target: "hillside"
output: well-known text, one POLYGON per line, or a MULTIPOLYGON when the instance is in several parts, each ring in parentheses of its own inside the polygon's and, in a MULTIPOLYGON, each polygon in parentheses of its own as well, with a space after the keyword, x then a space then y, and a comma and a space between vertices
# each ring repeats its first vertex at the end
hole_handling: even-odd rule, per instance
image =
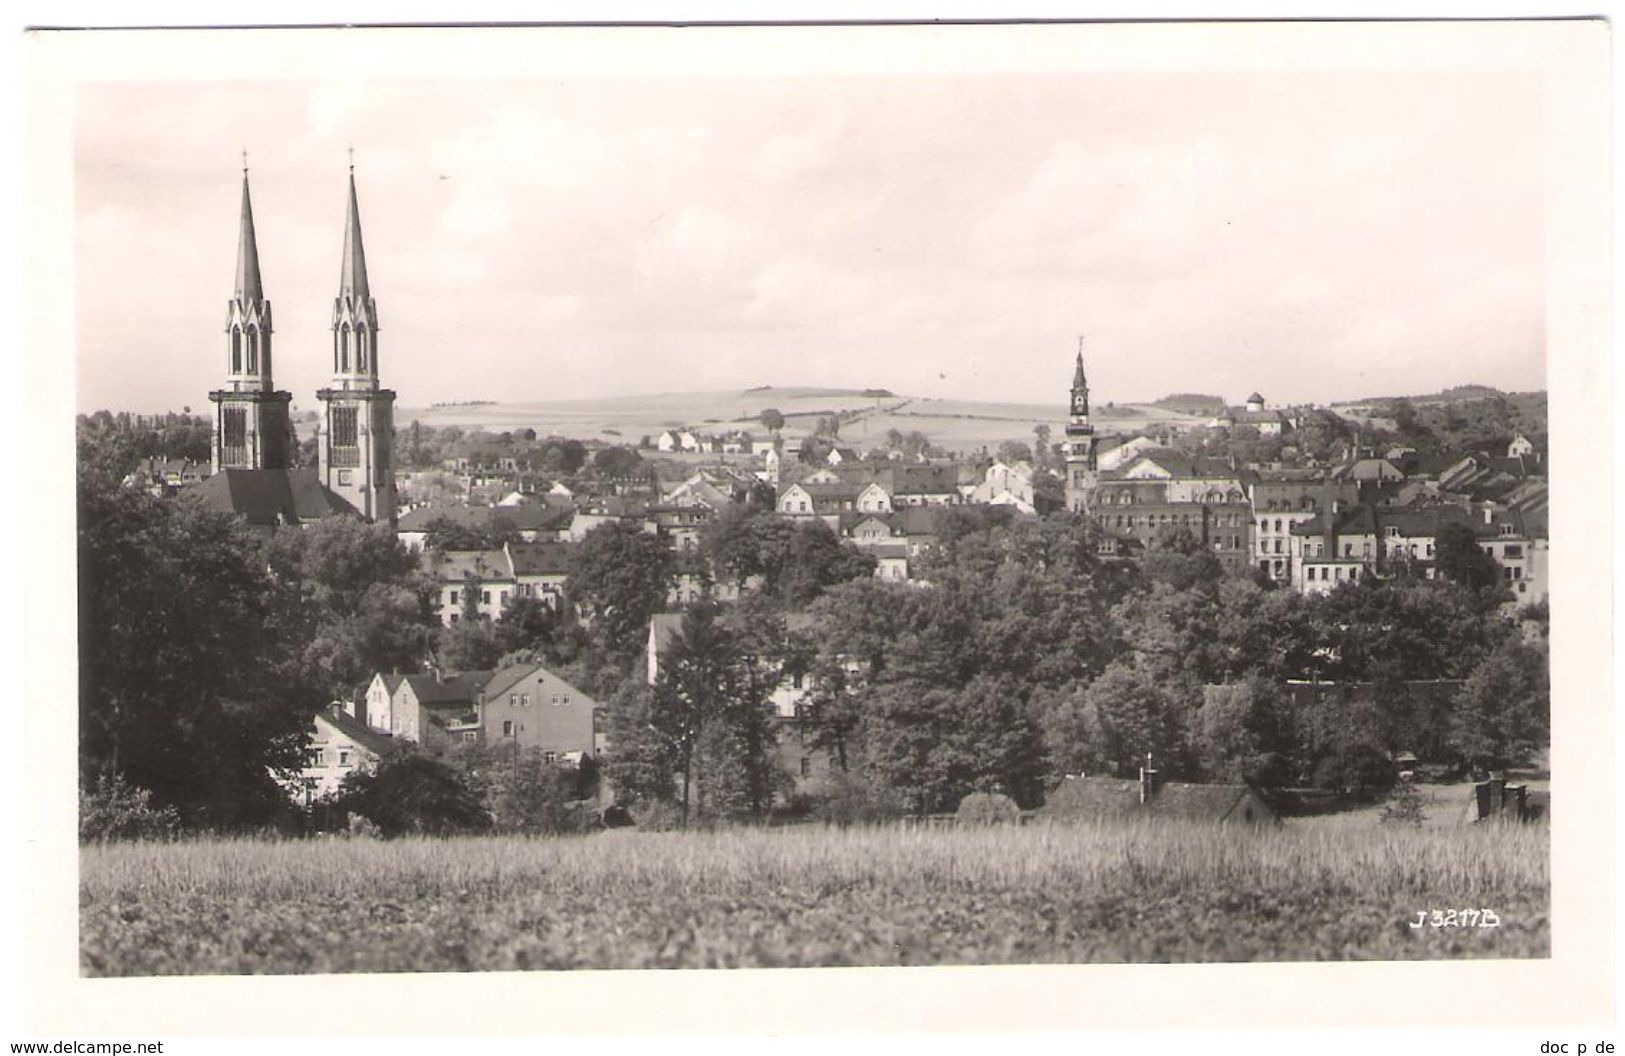
MULTIPOLYGON (((993 447, 1006 440, 1031 441, 1035 425, 1047 424, 1058 440, 1066 422, 1066 406, 1060 399, 1050 405, 919 398, 873 390, 767 386, 749 389, 516 403, 472 403, 421 408, 401 407, 395 416, 402 427, 417 419, 427 426, 496 431, 533 427, 539 434, 632 443, 670 428, 685 427, 716 433, 739 428, 761 434, 760 413, 774 407, 785 417, 784 434, 791 438, 808 435, 821 417, 833 414, 842 417, 841 440, 859 446, 881 443, 889 430, 923 432, 933 443, 957 451, 993 447)), ((1200 424, 1201 418, 1164 407, 1138 404, 1095 407, 1093 419, 1101 433, 1162 427, 1178 429, 1200 424)))

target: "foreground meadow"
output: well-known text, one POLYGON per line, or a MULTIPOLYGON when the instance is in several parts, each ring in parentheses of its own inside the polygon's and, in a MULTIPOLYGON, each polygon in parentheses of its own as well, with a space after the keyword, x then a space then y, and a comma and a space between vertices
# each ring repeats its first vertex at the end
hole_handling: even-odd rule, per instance
POLYGON ((82 972, 91 976, 706 967, 1537 957, 1549 953, 1548 846, 1545 828, 1361 829, 1285 826, 1255 830, 1161 823, 977 829, 780 829, 661 834, 615 831, 581 838, 523 839, 254 841, 226 840, 87 846, 81 852, 80 927, 82 972), (1470 908, 1494 910, 1499 927, 1409 927, 1420 911, 1470 908))

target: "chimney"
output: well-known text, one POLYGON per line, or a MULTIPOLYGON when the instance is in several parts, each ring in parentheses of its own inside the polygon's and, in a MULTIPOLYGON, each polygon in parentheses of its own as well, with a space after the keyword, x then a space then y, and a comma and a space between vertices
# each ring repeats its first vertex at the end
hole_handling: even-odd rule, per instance
POLYGON ((1157 772, 1151 765, 1153 760, 1151 753, 1147 753, 1145 765, 1139 769, 1140 785, 1140 804, 1146 804, 1154 797, 1158 789, 1157 772))

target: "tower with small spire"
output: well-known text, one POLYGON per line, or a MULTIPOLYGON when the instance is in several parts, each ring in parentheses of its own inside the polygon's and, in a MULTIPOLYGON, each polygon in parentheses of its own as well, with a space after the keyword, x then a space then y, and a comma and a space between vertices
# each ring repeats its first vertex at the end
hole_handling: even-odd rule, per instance
POLYGON ((1069 420, 1065 430, 1065 458, 1067 466, 1065 493, 1067 509, 1079 512, 1087 508, 1094 490, 1097 477, 1097 438, 1090 420, 1088 387, 1082 355, 1084 337, 1080 336, 1072 386, 1069 420))
POLYGON ((367 520, 393 522, 396 514, 393 456, 393 391, 379 387, 377 309, 369 287, 352 159, 350 170, 340 283, 331 318, 333 383, 316 394, 323 408, 318 429, 318 456, 320 479, 327 488, 350 502, 367 520))
POLYGON ((240 214, 239 244, 233 295, 228 303, 226 387, 208 393, 215 408, 211 460, 214 473, 226 469, 287 469, 292 435, 289 412, 291 393, 274 389, 272 369, 272 318, 270 302, 264 297, 251 203, 245 153, 240 214))

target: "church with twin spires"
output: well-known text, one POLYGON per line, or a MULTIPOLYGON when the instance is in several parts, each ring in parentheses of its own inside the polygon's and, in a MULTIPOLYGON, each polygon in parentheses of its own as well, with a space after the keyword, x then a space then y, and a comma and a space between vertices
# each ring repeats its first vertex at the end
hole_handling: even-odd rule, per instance
POLYGON ((214 409, 211 477, 195 486, 206 503, 239 514, 258 528, 307 523, 334 514, 357 515, 369 521, 394 522, 396 513, 393 458, 393 391, 380 386, 377 306, 369 288, 353 165, 350 172, 340 277, 331 322, 331 383, 315 393, 321 407, 317 430, 317 466, 294 467, 296 444, 290 413, 292 395, 273 384, 273 314, 262 280, 246 166, 243 177, 236 273, 226 321, 226 383, 208 394, 214 409))

